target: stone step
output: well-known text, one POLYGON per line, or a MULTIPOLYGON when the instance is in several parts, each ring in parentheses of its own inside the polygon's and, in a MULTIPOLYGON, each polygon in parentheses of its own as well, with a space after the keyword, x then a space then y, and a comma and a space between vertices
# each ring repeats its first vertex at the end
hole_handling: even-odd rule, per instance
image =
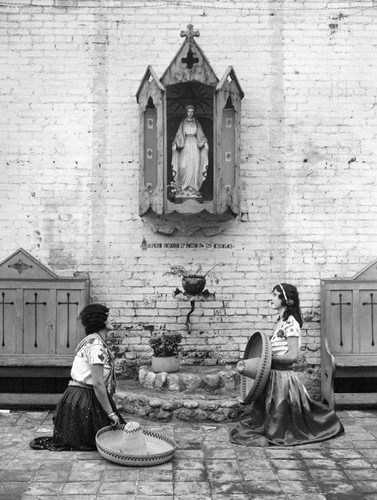
POLYGON ((221 367, 199 366, 181 366, 179 371, 174 373, 165 373, 167 372, 156 373, 147 366, 141 366, 139 369, 139 382, 141 386, 149 389, 190 392, 218 392, 222 390, 225 392, 236 389, 240 386, 240 375, 231 365, 219 366, 221 367))
POLYGON ((139 382, 134 380, 123 380, 118 383, 115 399, 118 408, 128 414, 159 421, 170 421, 175 420, 203 422, 207 421, 218 422, 227 422, 239 419, 246 407, 240 403, 240 391, 236 388, 231 389, 219 388, 209 391, 202 388, 200 392, 158 390, 141 386, 139 382))

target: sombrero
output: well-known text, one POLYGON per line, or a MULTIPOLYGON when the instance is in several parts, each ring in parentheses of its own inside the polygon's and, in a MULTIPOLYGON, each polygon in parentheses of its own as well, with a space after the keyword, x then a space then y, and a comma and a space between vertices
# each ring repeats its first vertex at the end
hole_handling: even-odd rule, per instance
POLYGON ((122 465, 131 466, 151 466, 163 463, 169 460, 173 455, 176 450, 176 443, 171 439, 160 434, 142 429, 137 422, 129 422, 127 425, 111 426, 104 427, 97 432, 96 437, 96 445, 99 452, 105 459, 122 465))
POLYGON ((241 376, 240 386, 241 396, 243 403, 249 403, 256 400, 262 392, 265 385, 268 379, 271 367, 272 354, 270 340, 266 335, 259 332, 256 332, 251 335, 244 352, 243 360, 238 362, 237 369, 241 376))

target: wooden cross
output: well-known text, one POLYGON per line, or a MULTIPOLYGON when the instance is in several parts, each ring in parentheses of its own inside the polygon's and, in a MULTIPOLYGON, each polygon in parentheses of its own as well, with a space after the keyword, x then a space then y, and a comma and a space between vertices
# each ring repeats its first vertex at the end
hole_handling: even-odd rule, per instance
POLYGON ((339 303, 331 303, 332 306, 339 306, 339 310, 340 326, 340 346, 343 346, 342 327, 342 307, 348 305, 346 306, 350 306, 352 304, 349 302, 342 302, 342 295, 340 292, 339 297, 339 303))
POLYGON ((77 302, 70 302, 70 293, 67 293, 67 302, 58 302, 58 305, 67 305, 67 336, 66 347, 69 348, 70 346, 69 339, 69 335, 70 315, 70 305, 79 305, 79 303, 77 302))
POLYGON ((47 303, 45 302, 37 302, 38 293, 34 293, 34 298, 35 298, 34 302, 27 302, 24 304, 29 305, 34 305, 34 312, 35 320, 34 324, 35 328, 35 338, 34 347, 37 347, 37 309, 38 305, 47 305, 47 303))
POLYGON ((376 307, 377 303, 374 303, 373 298, 373 293, 371 293, 370 296, 371 302, 363 302, 362 304, 363 306, 368 305, 372 306, 371 307, 371 330, 372 340, 371 345, 373 346, 375 345, 374 338, 374 307, 375 305, 376 307))
POLYGON ((194 37, 198 37, 200 36, 200 32, 199 31, 195 31, 193 30, 193 26, 194 25, 191 24, 187 25, 187 31, 181 31, 180 34, 181 37, 186 37, 190 45, 192 44, 194 37))
POLYGON ((2 301, 0 304, 1 304, 2 314, 2 347, 6 346, 5 345, 5 305, 14 305, 14 302, 5 302, 5 294, 6 293, 2 292, 2 301))

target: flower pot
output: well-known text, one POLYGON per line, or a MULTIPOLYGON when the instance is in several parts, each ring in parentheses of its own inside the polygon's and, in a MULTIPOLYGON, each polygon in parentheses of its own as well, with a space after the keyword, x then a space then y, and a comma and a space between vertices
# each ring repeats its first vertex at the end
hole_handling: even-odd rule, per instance
POLYGON ((152 362, 151 366, 152 370, 156 373, 164 372, 171 373, 179 371, 179 367, 180 365, 178 357, 174 356, 164 357, 160 357, 152 356, 152 362))
POLYGON ((204 290, 206 284, 206 280, 204 276, 185 276, 182 280, 182 285, 185 292, 191 295, 196 295, 200 293, 204 290))

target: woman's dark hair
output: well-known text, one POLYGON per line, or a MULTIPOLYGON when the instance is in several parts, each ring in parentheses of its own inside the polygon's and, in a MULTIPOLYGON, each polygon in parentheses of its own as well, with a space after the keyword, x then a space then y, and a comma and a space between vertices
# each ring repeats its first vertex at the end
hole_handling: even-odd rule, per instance
POLYGON ((296 286, 286 283, 278 283, 273 289, 273 291, 277 290, 279 293, 279 297, 282 301, 282 305, 286 307, 286 308, 282 316, 283 321, 286 321, 291 314, 295 318, 301 327, 303 323, 300 305, 299 295, 296 286))
POLYGON ((106 327, 106 322, 109 312, 109 308, 101 304, 90 304, 83 309, 80 314, 79 317, 82 323, 85 328, 86 335, 96 332, 100 331, 106 327))

